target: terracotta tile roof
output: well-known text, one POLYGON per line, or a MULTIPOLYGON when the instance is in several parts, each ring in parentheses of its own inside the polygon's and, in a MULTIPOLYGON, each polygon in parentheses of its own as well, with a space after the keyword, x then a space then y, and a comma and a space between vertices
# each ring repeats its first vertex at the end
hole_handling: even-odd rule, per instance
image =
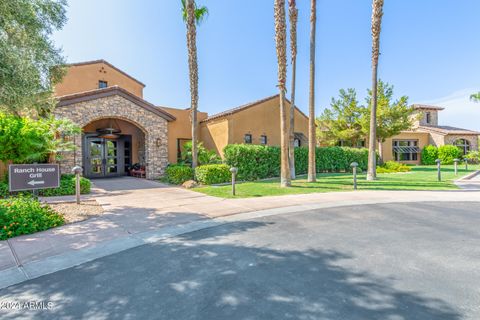
POLYGON ((112 86, 105 88, 97 89, 78 93, 61 96, 56 98, 59 100, 57 107, 62 107, 78 103, 116 95, 122 96, 124 98, 149 111, 169 121, 172 121, 176 119, 174 116, 162 109, 157 107, 143 99, 118 86, 112 86))
POLYGON ((119 72, 126 76, 132 80, 133 80, 144 87, 145 87, 145 84, 128 74, 122 70, 116 67, 107 61, 102 59, 98 59, 100 60, 95 60, 82 62, 66 64, 65 66, 80 66, 94 64, 103 63, 114 69, 119 72))
POLYGON ((436 110, 440 111, 445 109, 445 108, 437 106, 428 105, 420 104, 413 104, 413 108, 419 110, 417 109, 430 110, 436 110))
MULTIPOLYGON (((210 116, 200 122, 207 122, 216 119, 231 115, 236 113, 247 109, 258 105, 263 103, 274 99, 279 97, 279 94, 278 94, 271 96, 258 100, 230 109, 224 111, 210 116)), ((296 107, 297 111, 299 111, 304 117, 308 118, 301 110, 296 107)), ((289 104, 291 102, 287 99, 286 99, 289 104)))
POLYGON ((420 131, 432 132, 444 135, 452 134, 465 135, 480 135, 480 132, 478 132, 466 129, 453 127, 451 126, 427 126, 423 125, 425 126, 419 126, 418 129, 420 131))

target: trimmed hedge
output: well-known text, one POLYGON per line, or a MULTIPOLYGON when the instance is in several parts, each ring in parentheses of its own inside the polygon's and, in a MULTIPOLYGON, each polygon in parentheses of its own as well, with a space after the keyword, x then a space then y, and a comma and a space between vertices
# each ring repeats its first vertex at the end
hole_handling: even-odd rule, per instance
POLYGON ((462 153, 459 148, 453 145, 443 145, 438 148, 438 157, 441 161, 441 163, 446 165, 451 164, 453 164, 453 160, 457 158, 458 159, 462 158, 462 153))
POLYGON ((12 237, 41 231, 58 226, 64 225, 64 221, 63 217, 54 211, 47 205, 42 204, 38 201, 31 197, 20 196, 6 199, 0 199, 0 240, 5 240, 12 237))
POLYGON ((435 160, 438 159, 438 148, 432 145, 428 145, 423 148, 421 155, 421 163, 424 165, 436 165, 435 160))
POLYGON ((177 184, 178 185, 184 183, 185 181, 192 180, 194 177, 194 172, 192 168, 188 166, 184 165, 169 165, 166 169, 164 179, 165 177, 166 182, 173 184, 177 184))
POLYGON ((229 166, 224 164, 209 164, 205 165, 199 166, 195 168, 195 176, 197 181, 203 184, 208 184, 206 185, 214 184, 223 183, 231 181, 231 175, 229 166))
POLYGON ((229 167, 233 166, 238 168, 238 180, 254 180, 280 176, 280 148, 278 147, 257 145, 237 144, 226 145, 224 149, 224 158, 225 162, 229 167))
MULTIPOLYGON (((59 188, 45 189, 40 189, 38 193, 40 197, 41 196, 54 196, 75 195, 75 175, 71 174, 66 174, 61 176, 59 188)), ((91 189, 91 183, 89 179, 82 177, 81 176, 80 183, 81 194, 86 194, 90 193, 91 189)), ((0 182, 0 198, 6 198, 10 196, 8 184, 8 181, 0 182)), ((22 194, 30 194, 31 192, 27 191, 23 191, 22 194)))
MULTIPOLYGON (((274 177, 278 177, 280 173, 280 148, 276 147, 255 145, 239 144, 234 144, 224 147, 224 157, 225 161, 228 166, 234 166, 238 168, 238 180, 254 180, 274 177)), ((368 149, 349 148, 341 147, 321 147, 316 149, 316 172, 345 172, 351 170, 350 163, 357 162, 361 170, 366 170, 368 162, 368 149)), ((296 174, 305 174, 308 170, 308 147, 299 147, 295 149, 295 166, 296 174)))

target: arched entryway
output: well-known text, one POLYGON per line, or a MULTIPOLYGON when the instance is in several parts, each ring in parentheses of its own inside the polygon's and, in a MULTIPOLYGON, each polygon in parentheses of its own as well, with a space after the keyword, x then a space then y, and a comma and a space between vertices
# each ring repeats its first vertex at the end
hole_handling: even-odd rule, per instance
MULTIPOLYGON (((143 134, 143 142, 144 152, 132 153, 132 163, 144 162, 145 168, 145 175, 147 179, 155 179, 161 176, 168 164, 168 138, 167 133, 168 129, 167 122, 176 119, 161 109, 149 104, 145 101, 119 88, 108 88, 101 91, 69 96, 61 99, 54 112, 57 117, 70 119, 84 130, 83 135, 75 137, 74 142, 76 147, 74 152, 65 152, 60 163, 61 171, 67 173, 76 165, 82 166, 86 175, 94 174, 91 169, 86 167, 84 151, 86 137, 100 134, 97 129, 119 126, 122 126, 120 134, 129 132, 130 128, 136 130, 138 139, 134 140, 132 135, 132 152, 137 140, 138 144, 143 134)), ((97 141, 96 157, 100 153, 101 161, 108 161, 108 154, 114 146, 107 140, 97 141), (106 157, 101 153, 107 153, 106 157)), ((126 169, 123 165, 117 163, 118 174, 126 169)), ((100 174, 105 167, 99 169, 97 161, 95 174, 100 174)), ((115 152, 120 152, 119 146, 115 152)))
MULTIPOLYGON (((146 157, 145 156, 145 132, 137 125, 129 121, 116 118, 105 118, 91 122, 83 127, 82 151, 83 157, 82 161, 86 176, 90 178, 110 177, 128 175, 139 172, 145 172, 146 157), (134 168, 138 170, 131 170, 134 168)), ((144 177, 144 175, 139 176, 144 177)))

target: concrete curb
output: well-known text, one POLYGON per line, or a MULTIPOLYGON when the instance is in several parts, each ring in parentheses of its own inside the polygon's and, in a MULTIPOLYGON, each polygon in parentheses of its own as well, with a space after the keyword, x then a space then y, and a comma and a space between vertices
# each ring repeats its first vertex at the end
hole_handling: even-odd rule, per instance
MULTIPOLYGON (((413 200, 373 199, 369 200, 332 201, 314 204, 298 205, 240 213, 208 220, 199 220, 184 224, 173 226, 168 226, 159 230, 145 232, 130 235, 101 243, 95 246, 58 255, 39 260, 26 263, 21 266, 14 267, 0 271, 0 289, 2 289, 22 282, 76 266, 103 257, 107 256, 140 246, 157 242, 181 235, 234 222, 285 214, 290 214, 313 210, 337 207, 344 207, 360 205, 396 203, 409 203, 429 201, 428 199, 422 200, 413 200)), ((446 200, 436 199, 436 201, 453 201, 446 199, 446 200)), ((473 199, 468 201, 479 201, 473 199)))
POLYGON ((478 175, 480 175, 480 169, 469 174, 454 181, 454 183, 460 182, 458 183, 465 182, 471 182, 468 180, 470 180, 478 175))

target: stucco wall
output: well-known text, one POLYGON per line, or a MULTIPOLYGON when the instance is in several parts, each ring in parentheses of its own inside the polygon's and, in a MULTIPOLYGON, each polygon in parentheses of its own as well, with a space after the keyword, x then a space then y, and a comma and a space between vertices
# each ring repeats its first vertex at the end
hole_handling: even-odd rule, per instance
MULTIPOLYGON (((164 110, 175 117, 177 119, 168 123, 168 159, 170 163, 177 163, 177 139, 191 139, 192 135, 191 134, 192 127, 191 126, 190 113, 190 109, 180 109, 164 107, 160 108, 164 110)), ((197 112, 197 119, 199 123, 207 117, 207 113, 203 112, 197 112)), ((202 141, 200 133, 200 124, 198 127, 197 135, 200 141, 202 141)))
MULTIPOLYGON (((384 162, 394 160, 393 151, 393 140, 418 140, 418 146, 421 151, 425 146, 429 144, 429 134, 421 132, 403 132, 391 138, 386 139, 386 141, 382 144, 383 150, 383 158, 384 162)), ((417 161, 403 161, 401 162, 412 164, 419 164, 421 159, 420 154, 417 161)))
MULTIPOLYGON (((280 117, 279 98, 277 97, 248 108, 220 118, 211 120, 201 124, 201 136, 205 146, 210 149, 216 150, 218 154, 222 155, 223 148, 228 144, 244 143, 244 138, 245 134, 252 134, 252 144, 260 144, 260 138, 263 134, 267 136, 267 145, 276 146, 280 146, 280 135, 281 131, 280 124, 280 117)), ((308 118, 296 109, 295 112, 295 132, 303 133, 308 138, 308 118)))
POLYGON ((61 83, 57 84, 55 87, 55 96, 61 96, 98 89, 98 80, 107 81, 109 87, 116 85, 130 92, 139 97, 143 98, 143 85, 137 82, 105 63, 95 63, 75 66, 75 65, 67 67, 67 72, 61 83))
MULTIPOLYGON (((54 114, 58 117, 69 118, 83 128, 93 121, 108 118, 115 118, 127 121, 140 128, 145 135, 145 152, 147 176, 148 179, 155 179, 162 175, 168 163, 168 142, 167 135, 168 129, 167 120, 157 115, 118 95, 114 95, 89 101, 81 102, 74 104, 55 108, 54 114)), ((76 151, 63 154, 64 158, 60 163, 62 172, 69 173, 74 165, 82 165, 82 137, 78 136, 75 139, 76 151)))
POLYGON ((200 128, 201 132, 201 138, 206 148, 212 150, 216 151, 219 155, 223 156, 223 150, 226 145, 228 145, 230 132, 229 129, 229 123, 228 119, 220 119, 209 121, 201 124, 200 128))

